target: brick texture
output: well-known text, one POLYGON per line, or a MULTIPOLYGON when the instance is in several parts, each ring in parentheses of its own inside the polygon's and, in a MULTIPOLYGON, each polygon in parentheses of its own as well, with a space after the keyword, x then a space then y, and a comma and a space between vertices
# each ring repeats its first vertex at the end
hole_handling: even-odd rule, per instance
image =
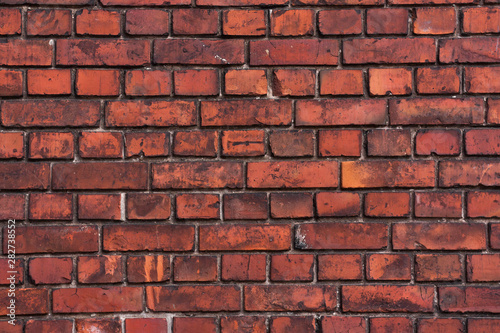
POLYGON ((0 0, 0 212, 2 252, 0 256, 0 332, 29 333, 257 333, 498 332, 500 305, 500 9, 497 0, 0 0), (8 324, 10 279, 11 270, 16 291, 16 326, 8 324))

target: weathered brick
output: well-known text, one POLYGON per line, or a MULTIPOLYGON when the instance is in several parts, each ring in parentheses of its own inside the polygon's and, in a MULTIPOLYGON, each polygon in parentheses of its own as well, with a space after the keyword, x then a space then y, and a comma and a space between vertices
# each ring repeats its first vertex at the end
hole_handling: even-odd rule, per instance
POLYGON ((177 225, 165 224, 161 225, 153 224, 142 224, 138 225, 107 225, 102 228, 103 240, 103 249, 106 251, 162 251, 166 252, 171 251, 192 251, 194 246, 194 227, 190 225, 177 225))
POLYGON ((274 218, 302 218, 313 217, 314 213, 313 208, 313 197, 311 193, 271 193, 270 199, 271 215, 274 218))
POLYGON ((57 319, 59 320, 27 320, 25 327, 25 333, 34 333, 41 332, 43 333, 48 332, 52 332, 71 333, 73 330, 73 320, 57 319))
POLYGON ((362 70, 351 70, 348 69, 344 70, 322 70, 320 73, 320 95, 362 95, 364 90, 363 85, 363 74, 362 70))
POLYGON ((418 286, 414 285, 410 286, 390 285, 366 285, 362 286, 342 286, 342 311, 359 312, 433 312, 434 287, 430 286, 418 286))
POLYGON ((225 316, 221 318, 221 333, 230 333, 234 332, 245 333, 266 333, 267 331, 265 317, 237 316, 225 316))
POLYGON ((64 132, 31 132, 29 138, 29 157, 32 159, 72 159, 74 156, 74 138, 72 133, 64 132))
POLYGON ((457 130, 449 130, 443 129, 435 130, 430 129, 426 130, 419 130, 415 138, 416 146, 415 152, 419 155, 429 155, 433 154, 440 155, 458 155, 460 151, 461 132, 457 130))
POLYGON ((238 225, 222 225, 200 226, 199 235, 199 245, 200 251, 271 251, 286 250, 290 249, 290 241, 291 233, 290 226, 281 224, 277 225, 261 224, 257 225, 249 224, 240 224, 238 225))
POLYGON ((138 156, 142 155, 146 157, 169 156, 170 138, 168 133, 147 132, 131 132, 129 133, 125 133, 126 150, 125 155, 127 157, 138 156))
POLYGON ((331 254, 327 255, 318 255, 318 281, 331 280, 361 280, 363 275, 362 268, 362 262, 361 255, 357 254, 331 254))
POLYGON ((360 156, 362 147, 362 131, 358 130, 319 130, 319 145, 318 151, 320 156, 360 156))
POLYGON ((126 18, 125 30, 128 34, 135 35, 164 35, 169 33, 169 13, 166 11, 158 9, 131 9, 126 12, 125 20, 126 18))
POLYGON ((4 190, 41 189, 47 189, 49 185, 50 168, 48 163, 0 163, 0 189, 4 190))
POLYGON ((240 287, 235 285, 199 285, 197 286, 150 286, 146 287, 146 291, 147 307, 152 311, 157 312, 192 312, 196 311, 201 312, 240 311, 240 287))
POLYGON ((67 95, 71 94, 71 71, 68 69, 57 69, 37 70, 33 69, 27 71, 27 86, 28 94, 33 95, 67 95))
POLYGON ((189 132, 175 132, 173 142, 174 140, 173 154, 180 156, 196 156, 213 157, 217 156, 218 150, 218 144, 219 134, 215 131, 191 131, 189 132))
POLYGON ((462 217, 462 197, 461 193, 433 192, 415 192, 415 217, 442 217, 457 218, 462 217))
POLYGON ((80 194, 78 197, 78 219, 83 219, 115 220, 121 220, 121 198, 120 194, 92 194, 84 195, 80 194))
POLYGON ((418 68, 416 71, 416 91, 420 94, 457 94, 460 90, 460 83, 459 68, 437 67, 432 67, 428 68, 418 68))
POLYGON ((267 80, 266 71, 262 70, 251 69, 247 70, 228 70, 225 74, 225 93, 228 95, 251 95, 249 96, 266 95, 267 93, 267 80))
POLYGON ((336 222, 328 222, 326 223, 321 223, 303 224, 297 227, 295 234, 295 247, 304 250, 312 250, 368 249, 381 249, 387 246, 387 225, 383 223, 366 223, 336 222))
POLYGON ((224 254, 222 257, 222 274, 221 279, 227 281, 266 281, 266 255, 260 254, 249 255, 231 254, 224 254))
POLYGON ((456 17, 455 8, 451 7, 445 7, 443 8, 416 8, 415 11, 413 23, 413 30, 416 35, 435 35, 454 34, 456 27, 456 17))
POLYGON ((57 289, 52 292, 53 302, 53 313, 78 313, 123 312, 141 312, 143 308, 142 304, 143 300, 143 289, 138 287, 133 287, 110 286, 101 288, 75 288, 57 289))
POLYGON ((70 220, 73 218, 72 209, 72 194, 60 193, 31 193, 29 199, 29 219, 34 220, 70 220))
POLYGON ((491 124, 500 124, 500 99, 494 99, 488 98, 488 102, 487 103, 488 105, 487 122, 491 124))
POLYGON ((271 255, 271 264, 270 277, 271 281, 313 281, 313 267, 314 257, 313 255, 297 254, 291 254, 287 255, 271 255))
MULTIPOLYGON (((70 36, 72 29, 72 15, 70 10, 54 9, 35 9, 33 10, 29 10, 27 14, 27 34, 30 36, 47 36, 51 35, 64 36, 70 36)), ((65 1, 65 5, 69 5, 69 3, 65 1)))
POLYGON ((462 275, 462 267, 460 257, 455 254, 445 255, 447 254, 417 254, 415 266, 415 277, 417 281, 456 281, 461 279, 462 275))
POLYGON ((316 321, 315 317, 309 316, 290 316, 286 317, 283 316, 279 317, 270 317, 270 333, 282 333, 289 332, 292 330, 296 330, 305 333, 312 333, 316 332, 316 321))
POLYGON ((25 194, 0 194, 0 207, 2 207, 0 210, 0 220, 10 220, 8 219, 20 220, 24 219, 25 215, 25 194))
POLYGON ((301 36, 312 35, 314 31, 314 11, 310 10, 291 9, 287 10, 272 10, 270 15, 271 19, 271 23, 270 27, 272 36, 301 36))
POLYGON ((495 47, 500 41, 500 37, 471 37, 473 38, 449 39, 444 39, 439 42, 439 61, 442 63, 494 63, 500 61, 500 50, 495 47))
POLYGON ((122 256, 114 255, 108 256, 104 256, 83 256, 79 257, 77 266, 78 282, 82 284, 112 283, 122 282, 123 278, 122 268, 123 264, 122 256))
POLYGON ((465 74, 464 78, 465 82, 465 88, 466 92, 473 93, 500 93, 500 67, 465 67, 465 74))
POLYGON ((269 133, 269 142, 272 154, 279 157, 302 156, 312 156, 314 151, 314 141, 313 132, 308 130, 294 130, 290 131, 273 131, 269 133))
POLYGON ((493 282, 500 281, 500 272, 497 267, 500 267, 500 254, 479 254, 475 255, 467 255, 467 282, 493 282))
POLYGON ((170 279, 170 257, 163 255, 145 255, 143 256, 131 256, 127 258, 127 278, 129 282, 134 283, 163 282, 164 282, 170 279))
POLYGON ((318 216, 322 217, 326 217, 347 216, 358 216, 360 213, 360 201, 359 194, 355 193, 343 192, 320 192, 316 194, 316 208, 318 216))
MULTIPOLYGON (((48 289, 22 288, 17 288, 15 292, 15 300, 16 310, 15 315, 25 315, 48 314, 49 310, 48 300, 49 301, 48 289)), ((0 299, 2 303, 6 305, 10 303, 9 289, 3 287, 0 291, 0 299)), ((3 316, 7 315, 8 311, 7 306, 3 306, 0 310, 0 315, 3 316)))
POLYGON ((8 159, 12 158, 19 159, 24 157, 24 134, 21 132, 2 132, 0 135, 0 159, 8 159))
POLYGON ((499 169, 500 171, 500 163, 493 161, 489 162, 476 160, 467 160, 465 161, 444 161, 439 163, 439 186, 442 187, 469 186, 476 186, 480 185, 487 186, 496 186, 500 184, 499 169))
POLYGON ((222 27, 224 35, 241 36, 261 36, 266 34, 265 11, 263 10, 227 10, 223 12, 223 21, 222 27))
POLYGON ((463 324, 460 319, 456 318, 427 318, 418 320, 418 333, 433 333, 442 332, 457 333, 461 333, 465 332, 465 328, 463 324))
POLYGON ((132 71, 127 71, 125 75, 125 93, 130 96, 162 96, 171 94, 171 75, 172 77, 171 71, 157 70, 134 70, 132 71))
POLYGON ((125 333, 139 333, 147 331, 159 333, 168 333, 168 323, 166 318, 127 318, 124 320, 125 324, 125 333))
POLYGON ((383 317, 379 318, 369 318, 370 326, 370 332, 375 333, 394 332, 409 333, 413 333, 413 326, 411 318, 399 317, 383 317))
POLYGON ((376 8, 367 10, 367 34, 395 34, 404 35, 408 33, 408 10, 403 8, 376 8))
POLYGON ((449 287, 439 287, 439 306, 442 311, 447 312, 456 312, 463 313, 472 312, 495 313, 500 313, 500 295, 498 287, 459 287, 451 286, 449 287))
POLYGON ((17 35, 21 34, 21 27, 22 23, 21 18, 21 10, 14 8, 2 8, 0 11, 0 21, 3 23, 0 27, 0 35, 17 35))
POLYGON ((315 71, 304 69, 295 69, 291 70, 285 69, 273 70, 272 88, 274 96, 307 96, 314 95, 315 89, 315 78, 316 76, 315 71))
POLYGON ((197 96, 210 96, 219 94, 219 78, 216 70, 183 70, 174 72, 174 78, 175 84, 174 89, 176 95, 197 96))
POLYGON ((127 215, 128 219, 139 220, 157 220, 168 219, 170 216, 170 209, 171 203, 169 194, 157 193, 129 193, 127 196, 127 215))
POLYGON ((189 5, 192 3, 188 0, 103 0, 102 3, 105 6, 163 6, 168 5, 166 6, 174 5, 172 6, 179 5, 189 5))
POLYGON ((244 287, 244 295, 245 293, 244 306, 246 311, 273 311, 277 312, 286 311, 297 311, 318 312, 333 311, 337 305, 336 296, 337 292, 335 286, 325 285, 255 285, 244 287))
POLYGON ((338 316, 326 316, 322 318, 321 325, 324 331, 332 333, 340 333, 344 332, 357 333, 365 333, 367 328, 366 321, 362 317, 338 316))
POLYGON ((397 223, 393 225, 393 232, 392 236, 393 248, 397 250, 418 250, 422 249, 429 250, 476 250, 485 249, 486 245, 486 229, 484 224, 474 223, 443 223, 423 222, 421 223, 397 223))
POLYGON ((296 39, 298 40, 275 40, 271 41, 267 40, 250 41, 250 65, 256 66, 267 65, 338 65, 338 53, 339 45, 338 41, 334 40, 296 39))
POLYGON ((121 133, 117 132, 82 132, 79 141, 79 155, 83 158, 121 158, 123 155, 123 138, 121 133))
POLYGON ((118 96, 120 92, 120 84, 119 80, 120 74, 118 70, 101 70, 79 69, 76 75, 76 94, 82 96, 118 96))
POLYGON ((222 155, 231 157, 258 156, 264 155, 266 150, 264 142, 265 140, 265 132, 262 130, 256 130, 242 131, 232 130, 230 131, 223 131, 221 136, 222 150, 222 155))
POLYGON ((75 16, 76 24, 76 33, 79 35, 92 35, 115 36, 120 35, 120 13, 116 11, 98 10, 92 10, 84 9, 76 12, 75 16))
POLYGON ((407 156, 411 154, 411 134, 409 130, 387 129, 375 129, 367 132, 367 152, 369 156, 407 156))
POLYGON ((485 333, 491 332, 498 328, 499 323, 500 325, 500 321, 499 319, 489 318, 470 318, 467 320, 467 324, 468 332, 472 332, 485 333))
POLYGON ((224 194, 224 219, 230 220, 241 219, 267 219, 268 215, 268 204, 267 195, 264 193, 236 193, 232 194, 224 194))
POLYGON ((366 274, 368 280, 411 280, 411 257, 407 254, 372 254, 367 256, 366 263, 366 274))
POLYGON ((464 33, 473 34, 496 33, 500 33, 500 26, 497 24, 500 20, 500 12, 499 8, 491 7, 485 7, 481 8, 479 7, 477 8, 466 8, 462 10, 463 18, 462 28, 464 33))
POLYGON ((409 216, 410 210, 410 194, 406 192, 376 192, 374 193, 367 193, 365 196, 364 212, 366 216, 375 217, 402 217, 409 216))
POLYGON ((220 215, 220 202, 219 195, 215 194, 203 194, 196 193, 192 194, 184 194, 176 196, 176 212, 177 218, 184 219, 219 219, 220 215))
POLYGON ((361 34, 362 30, 361 11, 357 9, 343 9, 339 10, 321 10, 318 15, 320 33, 324 35, 356 35, 361 34))
POLYGON ((500 217, 500 193, 494 192, 469 192, 467 195, 467 216, 475 218, 480 217, 500 217))
POLYGON ((51 46, 47 40, 29 40, 13 39, 0 44, 0 66, 50 66, 52 63, 53 46, 51 46))
POLYGON ((217 10, 210 9, 191 8, 193 9, 177 9, 172 12, 173 28, 173 33, 177 35, 215 35, 218 31, 218 19, 219 15, 217 10))
MULTIPOLYGON (((217 333, 217 327, 216 318, 204 317, 173 317, 173 333, 192 332, 197 331, 209 333, 217 333)), ((168 331, 165 329, 165 333, 168 331)))
POLYGON ((11 96, 22 96, 23 92, 23 79, 22 72, 17 70, 0 70, 0 96, 4 97, 11 96))
POLYGON ((217 269, 217 257, 213 256, 188 256, 182 257, 176 256, 173 261, 174 269, 174 281, 179 282, 195 281, 199 282, 216 281, 218 276, 217 269))
POLYGON ((412 70, 405 68, 392 68, 388 69, 370 68, 369 71, 369 84, 370 94, 377 96, 392 95, 407 95, 411 94, 412 88, 412 70))
POLYGON ((28 269, 30 278, 33 283, 37 285, 40 284, 64 284, 71 283, 72 279, 73 265, 71 258, 55 258, 46 257, 42 258, 34 258, 29 260, 28 269))

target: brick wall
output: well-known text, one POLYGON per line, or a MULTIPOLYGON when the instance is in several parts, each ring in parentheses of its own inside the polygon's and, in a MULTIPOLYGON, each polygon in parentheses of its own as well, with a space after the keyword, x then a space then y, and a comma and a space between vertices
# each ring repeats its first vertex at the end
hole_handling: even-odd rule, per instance
POLYGON ((253 332, 331 333, 336 332, 498 332, 500 307, 500 127, 500 10, 498 0, 53 0, 0 0, 0 219, 3 225, 3 254, 0 259, 0 332, 208 333, 253 332), (7 323, 8 270, 16 269, 16 327, 7 323), (15 219, 16 268, 8 267, 8 219, 15 219))

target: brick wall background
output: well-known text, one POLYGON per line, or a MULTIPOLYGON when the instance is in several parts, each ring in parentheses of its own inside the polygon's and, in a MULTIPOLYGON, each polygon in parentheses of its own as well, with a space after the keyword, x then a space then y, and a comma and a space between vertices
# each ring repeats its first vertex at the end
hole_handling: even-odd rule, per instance
POLYGON ((67 0, 0 0, 0 218, 3 222, 3 254, 0 260, 0 332, 210 333, 249 332, 261 333, 406 332, 498 332, 500 307, 500 159, 500 35, 500 8, 497 0, 67 0), (16 301, 17 326, 7 324, 8 284, 7 219, 16 219, 17 288, 16 301))

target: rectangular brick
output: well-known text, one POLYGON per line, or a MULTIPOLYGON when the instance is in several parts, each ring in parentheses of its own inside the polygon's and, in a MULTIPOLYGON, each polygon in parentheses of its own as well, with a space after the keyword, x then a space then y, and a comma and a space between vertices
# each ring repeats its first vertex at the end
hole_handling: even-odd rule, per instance
POLYGON ((271 41, 267 40, 250 41, 250 65, 260 66, 263 65, 338 65, 339 42, 335 40, 325 40, 303 39, 301 40, 275 40, 271 41))
POLYGON ((443 161, 439 163, 439 187, 476 186, 480 185, 487 186, 496 186, 500 185, 500 163, 493 160, 489 161, 469 160, 463 161, 443 161))
POLYGON ((52 62, 53 47, 48 40, 35 40, 13 39, 0 43, 0 66, 50 66, 52 62))
POLYGON ((0 163, 0 189, 3 190, 42 189, 47 189, 50 181, 50 167, 48 163, 19 163, 0 163))
POLYGON ((470 37, 472 38, 449 39, 440 40, 439 45, 439 61, 442 63, 495 63, 500 61, 500 49, 496 47, 500 42, 500 37, 470 37))

